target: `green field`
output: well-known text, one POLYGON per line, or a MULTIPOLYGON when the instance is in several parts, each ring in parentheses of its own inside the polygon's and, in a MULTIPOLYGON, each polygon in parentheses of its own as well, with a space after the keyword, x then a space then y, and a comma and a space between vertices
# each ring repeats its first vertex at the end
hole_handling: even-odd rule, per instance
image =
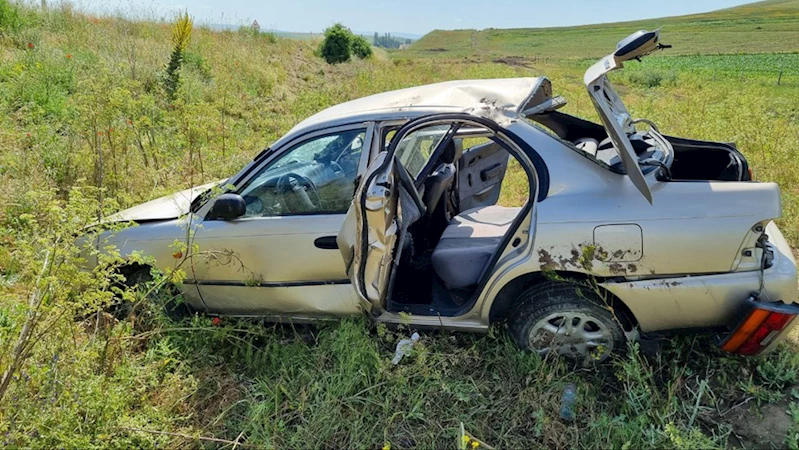
POLYGON ((466 57, 483 60, 511 56, 531 58, 551 58, 556 60, 603 56, 611 52, 619 40, 636 30, 662 28, 662 42, 674 45, 668 54, 679 55, 708 54, 778 53, 799 51, 799 0, 769 0, 764 2, 703 14, 631 22, 554 28, 460 30, 448 31, 436 30, 415 42, 403 57, 431 57, 435 58, 466 57))
MULTIPOLYGON (((459 448, 460 427, 495 448, 765 448, 799 448, 799 355, 795 338, 762 360, 725 356, 702 339, 686 336, 665 343, 661 355, 646 356, 636 348, 599 369, 580 369, 518 351, 500 325, 485 336, 424 332, 413 354, 396 368, 390 362, 397 341, 410 333, 406 326, 392 331, 360 319, 318 326, 272 326, 258 321, 226 319, 217 325, 204 315, 172 321, 157 306, 167 296, 119 291, 135 313, 118 319, 98 311, 112 301, 109 272, 80 273, 77 234, 105 213, 235 173, 263 148, 301 120, 330 105, 377 92, 452 79, 548 75, 555 91, 568 99, 567 113, 597 119, 581 81, 588 59, 611 52, 617 40, 638 28, 664 24, 664 40, 675 44, 674 55, 645 59, 613 77, 632 114, 652 119, 668 134, 737 143, 752 165, 756 179, 779 182, 783 195, 782 229, 793 247, 799 247, 799 82, 776 83, 771 72, 796 70, 797 54, 774 54, 799 50, 799 1, 771 2, 684 18, 555 30, 490 30, 478 33, 471 48, 470 32, 435 32, 413 45, 415 49, 330 67, 315 55, 315 43, 241 31, 216 32, 195 27, 185 52, 178 90, 170 96, 165 83, 172 29, 166 24, 84 16, 66 6, 41 12, 0 2, 0 373, 17 361, 0 404, 0 443, 9 448, 459 448), (573 421, 560 418, 561 393, 570 382, 578 387, 573 421), (18 359, 12 352, 31 316, 37 320, 18 359), (762 77, 740 76, 741 69, 765 71, 762 77), (746 52, 756 55, 715 55, 746 52)), ((501 202, 511 204, 524 201, 519 170, 507 174, 501 202)))

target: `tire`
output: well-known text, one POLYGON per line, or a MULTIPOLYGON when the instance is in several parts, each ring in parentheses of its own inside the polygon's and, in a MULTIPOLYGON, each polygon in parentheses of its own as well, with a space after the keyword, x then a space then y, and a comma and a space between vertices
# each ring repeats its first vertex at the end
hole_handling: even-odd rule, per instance
POLYGON ((620 320, 597 294, 588 287, 567 282, 545 282, 523 292, 520 296, 520 304, 514 311, 508 323, 509 330, 516 344, 524 350, 533 351, 544 357, 553 353, 580 365, 605 361, 612 355, 621 353, 625 350, 626 338, 620 320))
MULTIPOLYGON (((192 311, 189 305, 182 301, 177 301, 175 298, 178 292, 176 288, 170 284, 161 287, 160 290, 164 291, 169 294, 171 298, 164 302, 157 291, 150 293, 145 300, 154 303, 161 303, 163 307, 163 311, 166 316, 173 320, 179 320, 185 317, 192 315, 192 311)), ((129 288, 145 285, 153 280, 149 267, 144 267, 136 270, 126 276, 126 280, 124 284, 129 288)), ((113 313, 116 317, 120 312, 125 318, 132 312, 130 303, 124 303, 117 306, 117 311, 113 313)))

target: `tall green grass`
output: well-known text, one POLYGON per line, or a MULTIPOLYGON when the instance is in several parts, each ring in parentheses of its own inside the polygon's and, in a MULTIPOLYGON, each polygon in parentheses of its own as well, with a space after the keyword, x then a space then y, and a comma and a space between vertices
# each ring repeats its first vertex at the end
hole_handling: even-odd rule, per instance
MULTIPOLYGON (((582 85, 580 64, 547 64, 537 68, 460 60, 373 60, 330 66, 314 55, 314 44, 241 31, 217 32, 195 27, 183 57, 180 85, 171 98, 161 82, 170 53, 170 24, 84 16, 67 7, 40 12, 0 1, 0 325, 0 372, 8 368, 10 350, 27 317, 31 295, 45 295, 43 320, 0 405, 0 439, 8 447, 123 448, 251 446, 285 448, 457 448, 461 422, 468 433, 499 448, 714 448, 740 442, 757 446, 764 442, 735 434, 745 421, 757 420, 756 406, 770 403, 787 410, 799 375, 799 359, 791 343, 763 360, 729 358, 689 337, 668 344, 661 357, 645 357, 636 349, 604 368, 579 370, 517 350, 499 326, 485 336, 425 332, 410 358, 395 367, 390 362, 396 342, 411 331, 404 328, 394 331, 358 319, 319 327, 271 326, 243 320, 223 320, 220 326, 201 316, 175 322, 164 317, 152 300, 132 291, 137 313, 123 320, 87 311, 107 303, 112 285, 104 273, 84 274, 77 270, 80 257, 70 239, 98 215, 200 183, 230 176, 297 122, 332 104, 377 92, 449 79, 549 75, 557 92, 571 100, 565 111, 592 119, 596 115, 582 85), (559 418, 561 391, 572 381, 578 388, 574 422, 559 418), (62 257, 43 277, 36 277, 50 249, 58 248, 62 257)), ((705 74, 677 68, 674 83, 639 83, 620 75, 620 89, 633 114, 654 119, 665 133, 737 142, 753 165, 756 179, 781 183, 785 216, 780 224, 794 247, 799 243, 797 89, 788 86, 716 80, 705 74)), ((525 191, 518 168, 508 174, 502 201, 521 201, 525 191)), ((796 443, 796 413, 784 428, 770 430, 775 445, 796 443)))

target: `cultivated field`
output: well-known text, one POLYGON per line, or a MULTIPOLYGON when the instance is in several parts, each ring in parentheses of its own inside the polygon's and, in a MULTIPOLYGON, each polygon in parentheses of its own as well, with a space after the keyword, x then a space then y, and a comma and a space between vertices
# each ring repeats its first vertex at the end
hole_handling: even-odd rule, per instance
MULTIPOLYGON (((429 52, 440 45, 423 39, 408 52, 329 67, 315 55, 313 44, 247 32, 217 32, 195 28, 186 51, 179 90, 171 97, 164 87, 164 69, 171 55, 170 25, 83 16, 67 8, 45 12, 20 9, 0 0, 0 279, 0 372, 8 369, 27 314, 35 304, 40 318, 0 401, 0 439, 10 447, 126 448, 456 448, 460 445, 460 427, 495 448, 697 448, 799 446, 799 355, 792 341, 762 360, 733 358, 690 336, 664 343, 662 354, 646 357, 634 346, 627 356, 596 370, 577 370, 518 351, 500 326, 484 337, 425 332, 411 357, 395 368, 390 362, 397 340, 410 334, 355 320, 318 327, 273 326, 246 320, 225 320, 217 326, 203 315, 173 322, 139 294, 131 295, 135 313, 121 322, 92 312, 110 300, 107 273, 80 274, 74 235, 99 214, 232 174, 299 120, 332 104, 372 93, 449 79, 549 75, 557 92, 570 100, 566 112, 596 118, 581 81, 587 58, 607 54, 617 41, 640 26, 607 25, 594 46, 528 51, 527 31, 487 32, 476 39, 480 46, 492 41, 488 53, 470 54, 470 38, 447 37, 453 50, 429 52), (571 382, 578 387, 572 422, 559 416, 562 391, 571 382), (545 64, 532 57, 551 56, 545 64)), ((614 78, 632 113, 655 120, 666 134, 737 142, 753 166, 755 179, 778 181, 783 189, 784 216, 780 224, 791 244, 799 248, 799 87, 795 81, 777 85, 776 78, 733 76, 741 70, 796 65, 795 55, 647 58, 614 78)), ((728 24, 668 19, 663 40, 677 45, 673 54, 796 51, 799 21, 795 0, 715 13, 728 24), (770 35, 738 47, 723 31, 730 23, 770 35), (708 47, 689 47, 701 35, 708 47)), ((509 174, 501 201, 520 203, 519 173, 509 174)), ((585 30, 573 29, 563 35, 584 39, 585 30)))
POLYGON ((407 53, 408 57, 419 58, 464 57, 488 59, 508 56, 545 57, 561 60, 568 58, 600 57, 609 53, 621 38, 639 29, 651 30, 662 26, 663 42, 676 46, 671 53, 677 55, 794 52, 799 51, 799 0, 768 0, 763 2, 703 14, 629 22, 558 28, 464 30, 443 31, 435 30, 414 43, 407 53))

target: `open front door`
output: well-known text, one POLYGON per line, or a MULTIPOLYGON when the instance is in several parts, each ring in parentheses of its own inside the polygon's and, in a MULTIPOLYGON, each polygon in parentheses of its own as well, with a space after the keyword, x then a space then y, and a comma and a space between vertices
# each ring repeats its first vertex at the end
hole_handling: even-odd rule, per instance
POLYGON ((368 312, 375 306, 381 307, 384 302, 392 266, 392 258, 398 237, 397 207, 398 201, 398 187, 395 181, 395 161, 387 158, 387 152, 381 152, 368 169, 356 191, 352 204, 347 213, 344 224, 337 238, 337 242, 342 254, 347 272, 364 308, 368 312))

